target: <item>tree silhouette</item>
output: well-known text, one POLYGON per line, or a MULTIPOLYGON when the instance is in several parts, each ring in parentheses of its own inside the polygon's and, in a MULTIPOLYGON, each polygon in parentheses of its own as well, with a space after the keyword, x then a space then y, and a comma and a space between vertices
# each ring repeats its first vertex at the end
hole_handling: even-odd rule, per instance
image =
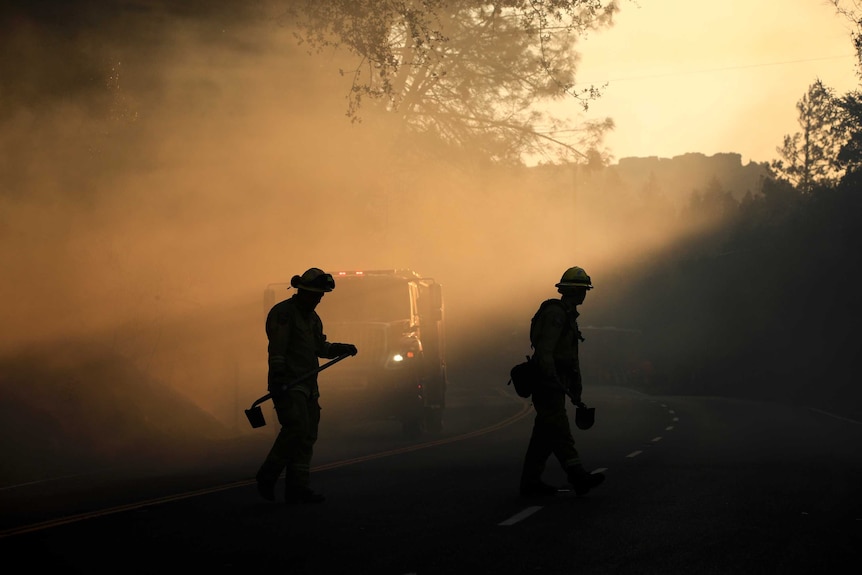
POLYGON ((858 0, 831 0, 832 4, 836 7, 837 14, 841 15, 851 22, 857 28, 851 32, 851 39, 856 50, 857 62, 857 75, 862 76, 862 3, 858 0))
POLYGON ((802 130, 792 135, 785 135, 783 146, 776 148, 781 158, 770 163, 777 176, 790 182, 804 193, 809 193, 815 186, 835 184, 839 180, 842 172, 838 157, 841 147, 847 139, 844 118, 844 111, 830 89, 818 79, 809 88, 807 93, 797 102, 798 122, 802 130))
POLYGON ((585 122, 576 129, 563 125, 534 107, 537 101, 568 97, 580 103, 584 110, 601 91, 594 87, 576 90, 574 83, 577 55, 573 48, 579 37, 588 31, 610 25, 618 4, 614 0, 506 0, 497 2, 425 0, 293 0, 285 4, 281 21, 295 29, 299 40, 314 49, 345 47, 358 62, 352 70, 341 70, 352 77, 347 114, 354 122, 382 109, 412 131, 434 135, 455 147, 481 152, 495 160, 517 161, 526 153, 547 156, 559 151, 585 161, 585 154, 613 124, 609 120, 585 122), (377 104, 368 111, 366 102, 377 104), (566 141, 555 134, 566 133, 566 141))
MULTIPOLYGON (((843 128, 847 136, 847 140, 841 148, 838 155, 838 163, 845 173, 845 178, 851 178, 854 182, 858 182, 860 178, 860 167, 862 167, 862 93, 857 89, 846 94, 838 100, 837 105, 844 111, 843 122, 843 128)), ((857 74, 862 80, 862 4, 857 0, 832 0, 838 13, 850 21, 855 28, 851 33, 851 37, 857 58, 857 74)))
POLYGON ((851 174, 858 174, 862 165, 862 93, 855 91, 846 94, 838 100, 838 104, 844 112, 843 121, 847 139, 841 147, 837 157, 838 165, 844 170, 845 176, 851 174))

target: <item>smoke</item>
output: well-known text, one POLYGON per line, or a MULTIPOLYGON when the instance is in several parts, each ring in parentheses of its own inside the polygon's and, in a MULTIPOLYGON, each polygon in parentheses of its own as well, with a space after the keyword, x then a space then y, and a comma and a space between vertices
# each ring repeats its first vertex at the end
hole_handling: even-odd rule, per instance
POLYGON ((440 281, 445 289, 452 366, 465 365, 493 345, 503 366, 527 351, 526 328, 540 300, 555 295, 553 284, 570 265, 585 266, 598 286, 588 303, 599 318, 616 270, 669 243, 677 233, 658 217, 620 215, 629 198, 603 196, 601 182, 548 181, 516 171, 452 168, 370 112, 364 123, 352 124, 346 117, 349 78, 339 75, 343 54, 306 55, 275 19, 218 11, 179 15, 160 11, 157 3, 127 3, 112 12, 82 11, 72 22, 17 14, 5 40, 9 52, 4 67, 17 81, 0 96, 0 225, 2 281, 0 285, 0 353, 11 357, 33 346, 63 345, 67 341, 97 342, 106 352, 125 357, 149 377, 165 382, 226 422, 263 391, 265 361, 262 292, 267 283, 284 281, 312 266, 328 269, 411 268, 440 281))
MULTIPOLYGON (((314 238, 313 223, 324 207, 318 185, 307 178, 334 172, 319 152, 329 124, 315 110, 313 79, 303 70, 279 57, 278 51, 258 43, 240 50, 232 42, 221 43, 200 31, 162 24, 158 48, 143 46, 150 60, 135 54, 140 45, 106 46, 90 59, 80 55, 85 48, 76 41, 64 46, 87 62, 78 71, 86 75, 99 63, 101 77, 74 91, 47 98, 10 103, 3 111, 2 152, 11 159, 4 168, 2 200, 4 247, 1 261, 10 281, 4 283, 4 347, 60 335, 100 332, 124 321, 219 303, 258 286, 275 270, 292 269, 291 263, 305 257, 298 245, 314 238)), ((38 51, 33 62, 22 62, 22 68, 46 69, 45 76, 54 75, 54 59, 38 51)), ((24 43, 28 46, 50 44, 52 39, 36 36, 24 43)), ((256 31, 241 29, 235 35, 255 37, 256 31)))

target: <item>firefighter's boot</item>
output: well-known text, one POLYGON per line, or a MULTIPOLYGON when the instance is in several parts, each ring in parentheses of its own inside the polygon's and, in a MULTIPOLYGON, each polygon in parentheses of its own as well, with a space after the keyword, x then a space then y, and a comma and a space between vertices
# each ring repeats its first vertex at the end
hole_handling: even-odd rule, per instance
POLYGON ((257 489, 260 496, 264 499, 270 501, 275 501, 275 486, 277 479, 273 479, 266 474, 258 471, 256 478, 257 489))
POLYGON ((580 496, 585 494, 602 483, 606 476, 602 473, 590 473, 580 466, 568 468, 567 472, 568 480, 574 489, 576 494, 580 496))

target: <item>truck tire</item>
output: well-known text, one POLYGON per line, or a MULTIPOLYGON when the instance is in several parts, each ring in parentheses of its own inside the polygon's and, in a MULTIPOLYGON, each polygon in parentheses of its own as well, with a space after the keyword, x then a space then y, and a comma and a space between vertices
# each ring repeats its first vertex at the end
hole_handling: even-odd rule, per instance
POLYGON ((415 418, 405 419, 402 423, 402 430, 405 436, 410 439, 418 439, 424 434, 424 425, 422 419, 417 417, 415 418))
POLYGON ((408 407, 402 418, 402 432, 410 439, 416 439, 422 436, 427 431, 424 408, 421 398, 417 397, 414 404, 408 407))

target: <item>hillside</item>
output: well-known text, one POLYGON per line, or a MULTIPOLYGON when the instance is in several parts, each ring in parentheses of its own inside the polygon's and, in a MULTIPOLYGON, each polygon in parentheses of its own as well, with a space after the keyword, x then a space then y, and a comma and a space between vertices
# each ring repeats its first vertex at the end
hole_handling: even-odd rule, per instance
POLYGON ((177 455, 214 440, 226 439, 229 434, 222 424, 185 397, 140 371, 123 358, 98 345, 66 343, 42 347, 14 357, 0 359, 0 436, 4 437, 2 452, 2 481, 9 482, 30 480, 46 475, 85 469, 88 464, 120 463, 136 458, 177 455))
POLYGON ((741 155, 737 153, 726 153, 709 156, 699 153, 689 153, 671 158, 648 157, 638 158, 632 157, 620 159, 618 163, 607 168, 617 175, 621 181, 634 189, 642 189, 653 178, 662 191, 670 198, 679 201, 685 201, 694 190, 704 191, 716 182, 739 201, 747 192, 756 193, 760 188, 761 179, 767 175, 767 165, 751 162, 743 165, 741 155))

